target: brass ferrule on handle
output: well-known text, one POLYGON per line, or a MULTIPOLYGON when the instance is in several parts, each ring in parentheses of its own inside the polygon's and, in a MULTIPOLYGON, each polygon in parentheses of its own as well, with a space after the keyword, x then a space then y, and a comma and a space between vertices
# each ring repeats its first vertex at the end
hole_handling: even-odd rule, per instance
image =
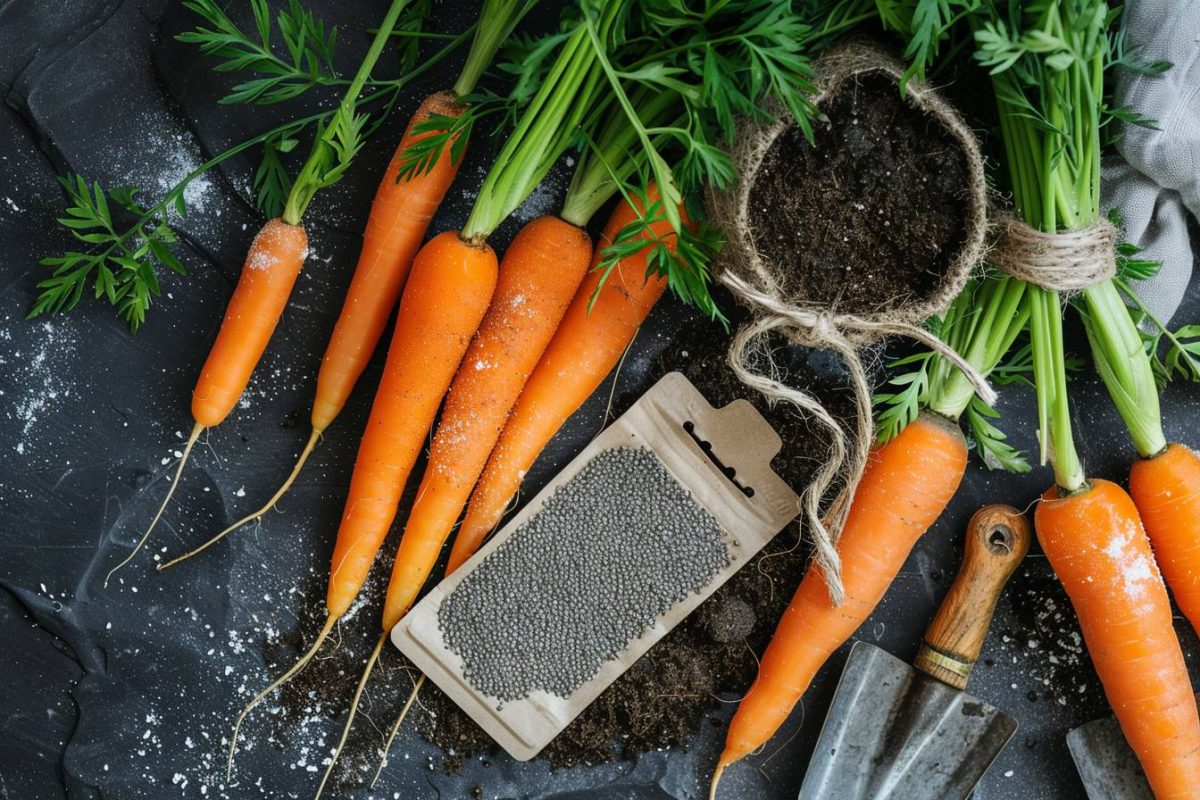
POLYGON ((917 669, 956 689, 965 690, 972 669, 980 654, 1000 595, 1009 579, 1027 552, 1031 542, 1031 531, 1025 517, 1016 509, 1002 505, 988 505, 976 512, 968 526, 963 564, 927 631, 914 664, 917 669))

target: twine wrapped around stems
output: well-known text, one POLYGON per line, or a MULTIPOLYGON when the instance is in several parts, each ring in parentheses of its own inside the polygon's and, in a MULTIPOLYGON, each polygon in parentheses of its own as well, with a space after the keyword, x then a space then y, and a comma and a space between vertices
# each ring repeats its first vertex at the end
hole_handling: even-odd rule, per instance
POLYGON ((1048 290, 1067 294, 1077 292, 1115 276, 1116 272, 1115 248, 1118 242, 1119 230, 1110 222, 1103 218, 1084 228, 1047 233, 1040 231, 1011 215, 1003 214, 994 221, 994 242, 987 256, 988 262, 1005 273, 1048 290))
MULTIPOLYGON (((857 348, 895 334, 915 339, 956 365, 986 402, 994 402, 995 395, 982 376, 959 355, 919 325, 948 307, 984 254, 987 229, 987 193, 982 159, 976 138, 955 110, 928 86, 913 80, 907 84, 907 101, 939 123, 963 152, 967 175, 963 201, 965 232, 963 243, 933 294, 882 311, 855 315, 839 313, 827 306, 809 303, 790 291, 786 265, 767 263, 755 246, 750 221, 750 194, 767 151, 794 122, 784 113, 771 125, 742 123, 735 157, 739 179, 727 190, 710 192, 707 201, 711 217, 725 228, 728 238, 717 279, 754 313, 753 319, 736 333, 729 351, 729 365, 742 383, 759 391, 769 403, 788 402, 830 431, 831 453, 802 494, 802 510, 814 542, 814 560, 822 570, 833 603, 840 604, 845 596, 836 544, 874 440, 870 384, 857 348), (855 404, 855 421, 853 434, 812 395, 785 383, 772 356, 769 336, 774 332, 801 346, 832 349, 847 367, 855 404), (828 492, 840 482, 840 489, 822 514, 828 492)), ((900 62, 873 46, 852 42, 824 56, 815 66, 817 81, 813 103, 818 106, 848 84, 873 74, 898 82, 905 70, 900 62)))

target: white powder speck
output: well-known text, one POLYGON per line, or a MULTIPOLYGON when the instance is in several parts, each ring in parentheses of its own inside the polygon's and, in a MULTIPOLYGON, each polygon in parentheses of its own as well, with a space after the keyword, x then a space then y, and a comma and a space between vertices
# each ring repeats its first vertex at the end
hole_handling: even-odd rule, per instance
POLYGON ((30 437, 45 415, 53 415, 62 400, 71 396, 71 385, 64 380, 64 375, 70 375, 77 337, 67 323, 55 323, 45 320, 39 324, 40 331, 32 352, 15 350, 0 356, 0 365, 6 366, 14 385, 23 386, 23 393, 12 406, 21 431, 21 439, 16 446, 17 454, 25 455, 32 443, 30 437), (4 356, 13 355, 12 362, 4 356))
POLYGON ((246 494, 244 486, 242 486, 234 493, 236 497, 245 497, 246 494))
POLYGON ((512 216, 521 223, 526 223, 537 217, 546 215, 554 212, 559 204, 560 187, 557 181, 549 178, 541 182, 529 195, 523 203, 514 211, 512 216))

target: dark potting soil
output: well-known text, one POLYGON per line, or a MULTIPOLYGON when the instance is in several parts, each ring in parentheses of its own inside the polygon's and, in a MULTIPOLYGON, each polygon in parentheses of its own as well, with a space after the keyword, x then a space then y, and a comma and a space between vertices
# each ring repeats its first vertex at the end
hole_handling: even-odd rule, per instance
MULTIPOLYGON (((540 755, 556 767, 600 763, 660 748, 686 745, 704 716, 722 701, 742 696, 756 673, 757 662, 808 563, 809 547, 799 542, 799 526, 795 522, 636 663, 560 734, 540 755)), ((676 343, 663 355, 660 372, 679 370, 700 387, 711 404, 719 407, 742 396, 754 403, 780 434, 785 444, 772 466, 796 489, 804 487, 829 447, 817 431, 795 413, 781 406, 770 409, 736 380, 725 361, 729 340, 714 331, 702 342, 676 343)), ((496 748, 490 737, 438 690, 428 683, 416 727, 446 753, 442 767, 453 772, 468 758, 496 748)), ((788 349, 776 354, 795 381, 802 376, 818 383, 812 387, 835 413, 848 413, 849 407, 835 380, 818 381, 806 370, 806 350, 788 349)), ((618 398, 614 412, 621 413, 636 397, 618 398)))
POLYGON ((831 306, 845 313, 872 313, 936 294, 966 235, 964 199, 967 195, 968 172, 963 152, 951 135, 936 120, 903 100, 894 82, 869 76, 857 82, 848 82, 820 108, 829 121, 815 124, 812 144, 795 125, 779 136, 766 153, 750 195, 750 226, 756 248, 767 262, 783 269, 790 282, 789 293, 810 303, 831 306))

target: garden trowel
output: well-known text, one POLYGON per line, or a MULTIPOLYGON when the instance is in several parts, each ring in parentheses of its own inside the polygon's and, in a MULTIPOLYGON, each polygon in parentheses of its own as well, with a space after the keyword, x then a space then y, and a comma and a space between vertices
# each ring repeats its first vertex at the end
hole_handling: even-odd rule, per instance
POLYGON ((859 641, 852 649, 800 792, 800 800, 870 800, 927 798, 965 800, 1017 729, 1015 719, 964 692, 968 678, 983 645, 999 595, 1030 545, 1029 525, 1018 511, 1004 505, 980 508, 969 524, 963 565, 927 632, 913 666, 872 645, 859 641))
MULTIPOLYGON (((1153 795, 1137 758, 1127 741, 1114 716, 1085 723, 1073 730, 1066 736, 1068 746, 1087 793, 1088 800, 1153 800, 1153 795)), ((1200 693, 1196 699, 1200 703, 1200 693)))

